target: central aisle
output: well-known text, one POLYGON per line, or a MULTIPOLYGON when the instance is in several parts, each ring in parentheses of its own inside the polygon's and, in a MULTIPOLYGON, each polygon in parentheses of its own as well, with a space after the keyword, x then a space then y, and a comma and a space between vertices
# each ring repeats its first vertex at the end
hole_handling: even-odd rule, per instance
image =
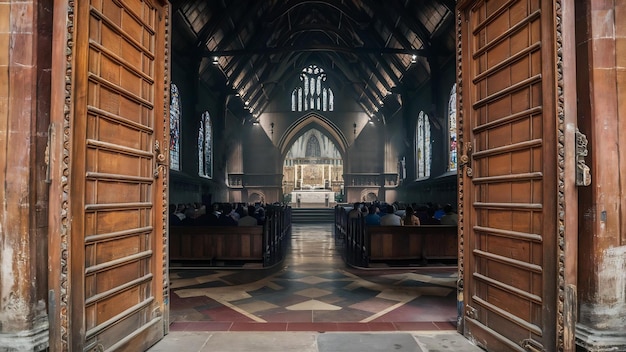
POLYGON ((331 224, 294 224, 292 230, 291 246, 282 266, 273 270, 249 269, 228 270, 215 268, 186 270, 178 269, 171 271, 171 289, 170 328, 174 331, 189 330, 226 331, 387 331, 410 330, 454 330, 456 322, 456 268, 364 270, 350 268, 345 265, 335 244, 331 224))

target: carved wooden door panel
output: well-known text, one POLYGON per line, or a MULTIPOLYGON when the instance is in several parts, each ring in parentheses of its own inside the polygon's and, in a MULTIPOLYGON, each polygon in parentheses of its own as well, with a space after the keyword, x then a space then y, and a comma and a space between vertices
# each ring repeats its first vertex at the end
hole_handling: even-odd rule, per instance
POLYGON ((556 351, 562 325, 557 298, 562 275, 558 272, 559 242, 562 238, 558 226, 558 132, 559 119, 557 93, 559 81, 556 53, 557 49, 558 0, 473 0, 459 2, 457 28, 460 41, 458 83, 461 164, 460 195, 462 204, 464 309, 464 335, 489 351, 556 351))
POLYGON ((167 8, 159 2, 151 0, 83 0, 75 2, 75 55, 71 160, 70 203, 71 215, 71 305, 70 326, 72 351, 143 351, 163 337, 167 319, 164 286, 164 204, 167 200, 166 189, 167 167, 163 166, 165 151, 160 150, 164 143, 166 125, 165 54, 167 8))

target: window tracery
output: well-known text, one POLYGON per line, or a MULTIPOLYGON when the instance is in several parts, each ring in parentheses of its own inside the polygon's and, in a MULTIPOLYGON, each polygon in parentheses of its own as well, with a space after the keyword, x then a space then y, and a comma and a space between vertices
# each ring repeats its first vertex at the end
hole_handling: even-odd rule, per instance
POLYGON ((199 167, 198 171, 199 175, 209 178, 212 178, 212 125, 210 115, 208 111, 205 111, 202 115, 198 135, 198 163, 199 167))
POLYGON ((449 158, 448 171, 457 171, 457 141, 456 118, 456 84, 454 84, 451 90, 449 99, 448 108, 448 124, 449 158))
POLYGON ((180 135, 181 111, 181 105, 179 92, 176 85, 172 83, 171 87, 170 98, 171 98, 170 105, 170 144, 169 148, 170 158, 170 169, 176 170, 180 170, 180 135))
POLYGON ((421 111, 418 116, 417 122, 416 133, 416 174, 418 179, 430 177, 431 161, 431 149, 430 124, 428 115, 421 111))
POLYGON ((323 69, 315 65, 310 65, 302 70, 300 74, 300 78, 302 86, 295 88, 292 93, 292 111, 306 111, 310 110, 327 111, 334 111, 334 95, 331 88, 326 85, 327 76, 323 69))

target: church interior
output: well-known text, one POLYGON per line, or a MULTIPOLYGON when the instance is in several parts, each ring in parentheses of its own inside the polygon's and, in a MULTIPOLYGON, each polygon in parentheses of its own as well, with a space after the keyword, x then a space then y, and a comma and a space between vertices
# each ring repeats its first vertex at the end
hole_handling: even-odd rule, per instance
POLYGON ((626 351, 626 175, 622 157, 626 148, 626 36, 626 2, 618 0, 262 0, 9 0, 0 2, 0 197, 4 200, 0 217, 0 351, 146 351, 172 333, 192 331, 457 332, 462 339, 486 351, 626 351), (452 224, 443 224, 443 216, 453 216, 452 224))

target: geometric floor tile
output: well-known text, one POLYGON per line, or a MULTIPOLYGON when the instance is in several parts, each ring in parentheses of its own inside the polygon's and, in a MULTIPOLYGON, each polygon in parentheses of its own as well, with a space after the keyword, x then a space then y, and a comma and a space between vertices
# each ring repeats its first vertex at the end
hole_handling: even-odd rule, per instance
POLYGON ((325 303, 317 300, 312 299, 301 303, 286 307, 287 310, 297 311, 310 310, 341 310, 341 307, 325 303))
POLYGON ((315 276, 309 276, 299 279, 296 280, 296 281, 305 283, 310 284, 319 284, 317 283, 332 281, 332 280, 322 278, 315 276))
POLYGON ((294 293, 298 295, 307 297, 311 298, 315 298, 325 296, 330 294, 333 292, 325 290, 316 288, 310 288, 303 290, 295 292, 294 293))
POLYGON ((336 247, 331 225, 304 225, 292 224, 291 244, 283 263, 270 269, 257 268, 229 269, 216 267, 190 268, 170 267, 170 320, 172 329, 193 329, 253 331, 402 331, 419 329, 440 330, 454 330, 456 322, 456 289, 458 274, 456 266, 433 268, 422 267, 402 268, 389 267, 361 270, 346 266, 341 256, 341 248, 336 247))

